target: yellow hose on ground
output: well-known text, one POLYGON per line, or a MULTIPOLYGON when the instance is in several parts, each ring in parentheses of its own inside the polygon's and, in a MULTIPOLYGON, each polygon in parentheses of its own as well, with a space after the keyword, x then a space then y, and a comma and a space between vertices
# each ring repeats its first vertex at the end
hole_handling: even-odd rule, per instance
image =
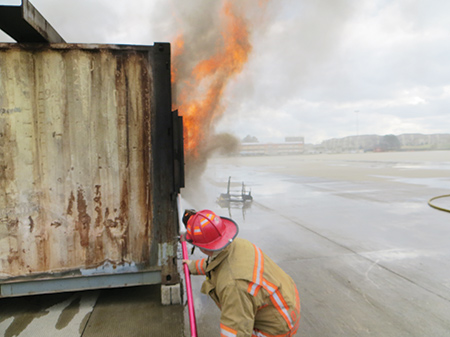
POLYGON ((450 195, 440 195, 442 196, 437 196, 432 198, 428 201, 428 205, 436 209, 443 211, 448 212, 450 213, 450 210, 445 208, 439 207, 435 205, 434 206, 431 202, 434 200, 441 198, 450 197, 450 195))

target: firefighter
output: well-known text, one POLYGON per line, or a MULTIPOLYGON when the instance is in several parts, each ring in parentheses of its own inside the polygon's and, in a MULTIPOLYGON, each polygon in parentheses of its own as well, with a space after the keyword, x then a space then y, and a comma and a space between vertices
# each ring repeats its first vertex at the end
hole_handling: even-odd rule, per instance
POLYGON ((290 277, 255 245, 244 239, 236 237, 238 233, 238 226, 232 219, 217 216, 214 212, 207 210, 196 212, 192 210, 186 210, 183 219, 187 231, 181 238, 199 248, 208 257, 194 261, 182 260, 189 265, 190 274, 199 275, 205 275, 206 279, 202 285, 201 292, 210 296, 221 310, 220 324, 221 336, 230 337, 269 337, 273 336, 282 337, 294 336, 298 328, 300 316, 300 303, 296 285, 290 277))

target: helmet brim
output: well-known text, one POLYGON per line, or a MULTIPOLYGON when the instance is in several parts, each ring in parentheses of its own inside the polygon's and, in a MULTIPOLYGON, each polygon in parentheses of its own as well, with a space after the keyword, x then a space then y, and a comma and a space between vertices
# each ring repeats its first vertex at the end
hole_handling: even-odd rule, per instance
POLYGON ((224 217, 220 216, 225 226, 225 230, 223 234, 219 238, 212 242, 205 244, 195 244, 191 242, 194 246, 207 250, 212 251, 216 251, 221 250, 227 247, 234 239, 238 235, 239 229, 237 223, 231 219, 224 217))

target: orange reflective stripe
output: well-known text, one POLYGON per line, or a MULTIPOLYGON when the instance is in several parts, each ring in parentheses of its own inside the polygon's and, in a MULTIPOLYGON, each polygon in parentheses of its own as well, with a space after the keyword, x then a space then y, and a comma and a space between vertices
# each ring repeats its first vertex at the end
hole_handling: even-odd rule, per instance
POLYGON ((293 311, 292 309, 291 314, 292 321, 295 321, 293 322, 297 321, 298 316, 297 315, 294 309, 293 311))
POLYGON ((199 260, 197 260, 195 264, 196 270, 197 270, 197 274, 201 274, 200 270, 199 269, 199 260))
POLYGON ((200 259, 202 260, 197 260, 196 263, 196 269, 198 274, 201 275, 205 275, 205 272, 203 266, 205 259, 200 259))
POLYGON ((197 227, 194 228, 194 235, 202 235, 202 233, 200 229, 201 228, 197 226, 197 227))
POLYGON ((293 310, 294 317, 295 314, 295 318, 293 317, 294 323, 295 321, 294 327, 292 330, 292 336, 294 336, 297 331, 298 330, 301 316, 300 307, 300 300, 297 288, 295 285, 296 301, 296 305, 295 310, 293 310))
POLYGON ((261 250, 255 245, 253 245, 255 249, 255 261, 253 275, 253 283, 250 283, 248 290, 248 291, 251 295, 256 296, 258 292, 263 281, 264 263, 264 258, 261 250))
POLYGON ((214 214, 208 213, 210 214, 206 214, 206 218, 203 218, 200 222, 202 228, 208 224, 209 222, 214 220, 215 216, 214 214))
POLYGON ((228 327, 221 323, 220 325, 221 333, 221 337, 235 337, 237 335, 237 331, 229 327, 228 327))
POLYGON ((292 329, 294 324, 293 323, 288 311, 288 307, 286 303, 279 290, 277 290, 271 297, 272 302, 283 317, 287 323, 290 329, 292 329))
POLYGON ((249 285, 247 291, 254 296, 256 296, 259 290, 260 286, 255 283, 251 282, 249 282, 249 285))
POLYGON ((277 287, 265 279, 263 281, 263 286, 269 293, 271 296, 277 289, 277 287))
POLYGON ((269 304, 265 304, 261 305, 261 306, 257 308, 258 311, 263 309, 269 306, 269 304))
POLYGON ((202 259, 201 262, 200 266, 201 268, 202 274, 205 275, 206 273, 204 269, 205 259, 202 259))
POLYGON ((300 321, 300 319, 298 319, 295 324, 293 329, 291 330, 291 334, 287 336, 294 336, 298 330, 300 321))
POLYGON ((276 308, 285 320, 287 323, 290 329, 292 329, 293 325, 293 321, 288 311, 289 307, 277 287, 268 281, 264 279, 263 281, 263 285, 264 289, 266 289, 271 296, 270 297, 272 302, 276 308))
POLYGON ((288 307, 284 299, 281 295, 280 291, 272 284, 266 280, 264 280, 264 288, 271 294, 271 298, 272 302, 277 309, 280 313, 285 319, 289 326, 290 330, 289 332, 277 335, 273 335, 259 331, 260 330, 256 329, 252 332, 252 337, 294 337, 298 330, 300 322, 300 302, 297 289, 295 286, 296 298, 296 309, 291 311, 291 315, 292 319, 289 319, 288 307))
POLYGON ((300 314, 300 300, 298 290, 296 286, 295 285, 296 301, 296 309, 300 314))

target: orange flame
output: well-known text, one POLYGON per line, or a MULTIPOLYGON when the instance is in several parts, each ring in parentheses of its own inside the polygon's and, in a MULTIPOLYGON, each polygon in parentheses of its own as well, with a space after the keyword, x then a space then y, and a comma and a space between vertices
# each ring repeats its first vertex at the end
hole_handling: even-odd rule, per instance
MULTIPOLYGON (((183 83, 184 87, 175 97, 179 112, 183 116, 186 158, 192 157, 196 158, 203 152, 210 137, 213 132, 214 123, 222 114, 224 110, 221 100, 225 89, 231 78, 241 72, 247 60, 252 47, 249 41, 249 34, 246 23, 243 17, 239 16, 233 7, 233 1, 227 0, 223 8, 225 26, 222 32, 223 46, 210 58, 199 62, 194 68, 191 73, 189 82, 183 83)), ((182 37, 178 36, 176 44, 176 51, 174 55, 174 68, 180 60, 176 58, 182 55, 181 51, 183 47, 182 37)), ((176 69, 173 73, 176 79, 176 69)))

